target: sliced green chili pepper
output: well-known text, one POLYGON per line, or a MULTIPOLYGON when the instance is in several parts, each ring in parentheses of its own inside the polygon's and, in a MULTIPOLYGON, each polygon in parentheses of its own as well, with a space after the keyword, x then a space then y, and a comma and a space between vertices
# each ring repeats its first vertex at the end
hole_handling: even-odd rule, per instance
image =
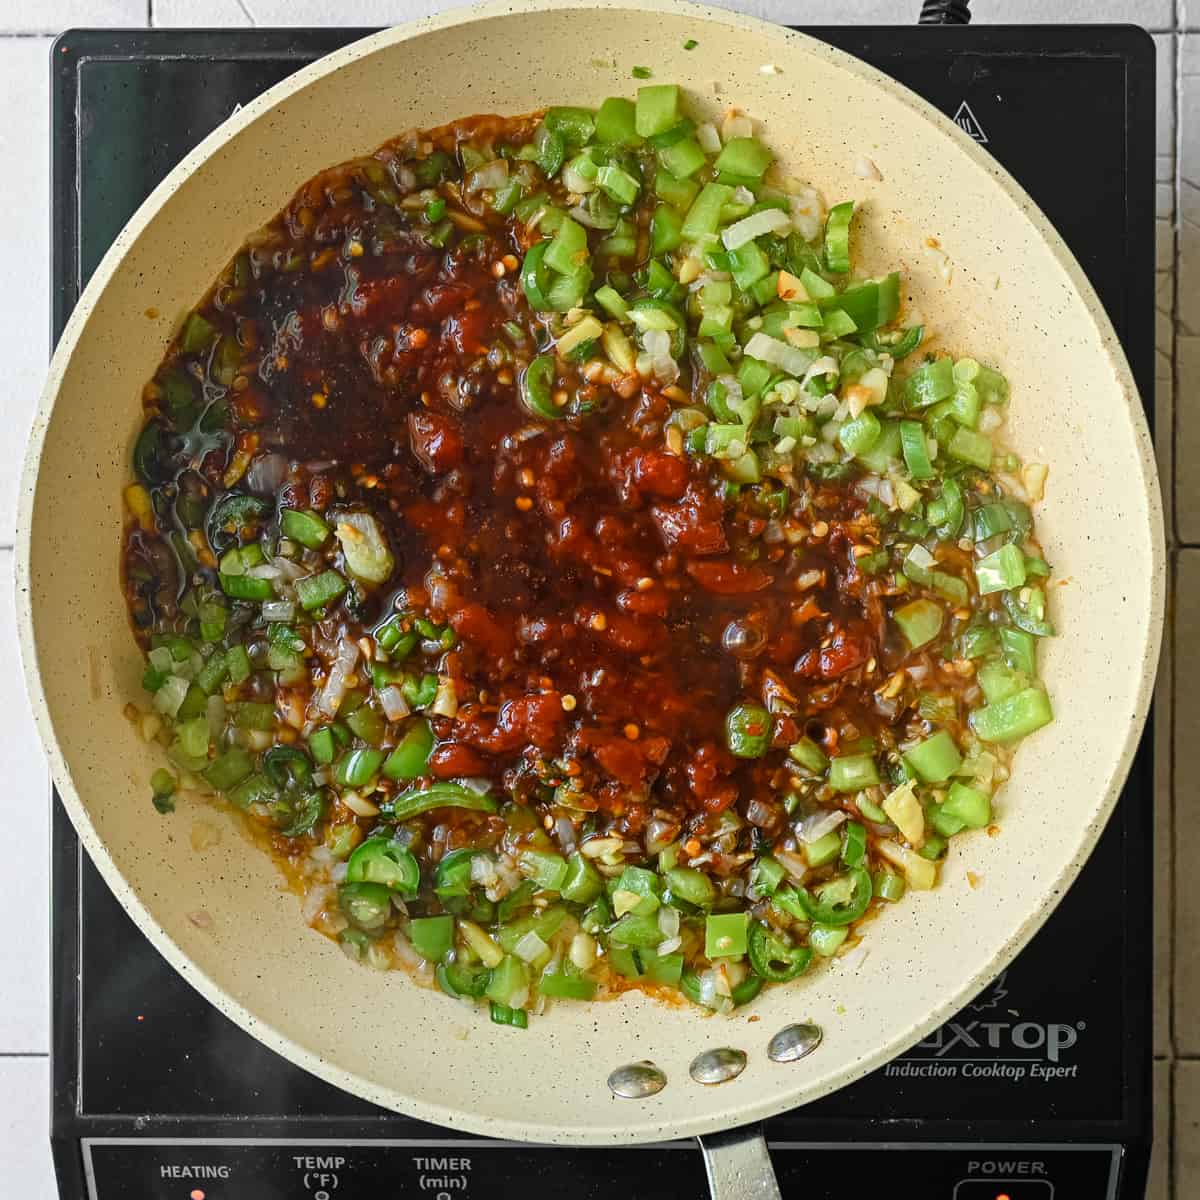
POLYGON ((552 393, 556 375, 556 366, 555 357, 551 354, 543 354, 534 359, 525 370, 521 378, 521 397, 524 405, 531 415, 547 420, 558 419, 565 414, 553 402, 552 393))
POLYGON ((416 860, 410 851, 387 837, 373 837, 364 842, 353 852, 348 860, 346 878, 349 883, 363 883, 380 884, 405 896, 415 896, 420 886, 420 870, 416 860))
POLYGON ((526 1030, 528 1026, 528 1015, 524 1009, 513 1007, 492 1001, 490 1005, 490 1018, 493 1023, 526 1030))
POLYGON ((268 503, 259 497, 242 493, 230 492, 221 497, 214 505, 208 516, 206 532, 210 543, 217 554, 222 554, 244 537, 256 533, 269 509, 268 503))
POLYGON ((381 811, 391 820, 401 822, 421 813, 441 807, 455 807, 482 812, 492 813, 497 811, 496 799, 485 793, 478 793, 454 783, 435 783, 426 788, 405 792, 383 805, 381 811))
POLYGON ((344 577, 334 570, 326 570, 317 575, 299 579, 296 584, 296 592, 302 608, 308 613, 325 607, 343 595, 346 591, 348 586, 344 577))
POLYGON ((536 153, 535 160, 548 177, 553 177, 561 168, 565 157, 566 145, 564 139, 558 134, 550 130, 545 124, 540 124, 536 132, 533 144, 536 153))
POLYGON ((842 792, 855 792, 878 784, 880 780, 876 763, 871 754, 844 755, 829 761, 829 781, 832 789, 842 792))
POLYGON ((457 998, 465 997, 475 999, 483 997, 489 984, 491 972, 485 968, 472 968, 452 960, 439 963, 435 971, 435 976, 439 985, 447 994, 457 998))
POLYGON ((383 751, 372 749, 356 749, 350 751, 336 762, 333 769, 334 780, 339 786, 355 788, 363 786, 370 782, 379 770, 384 758, 383 751))
POLYGON ((312 765, 307 755, 301 750, 293 746, 275 745, 263 754, 262 765, 263 773, 280 791, 304 788, 310 784, 312 777, 312 765))
POLYGON ((866 856, 866 828, 858 822, 850 821, 843 826, 843 840, 841 850, 841 857, 844 864, 850 867, 857 867, 862 865, 866 856))
POLYGON ((798 893, 811 921, 821 924, 839 926, 851 924, 865 913, 873 894, 873 884, 870 876, 864 868, 848 868, 846 873, 817 886, 812 893, 800 888, 798 893))
POLYGON ((1021 587, 1014 591, 1006 591, 1002 597, 1002 603, 1014 625, 1026 633, 1039 637, 1054 636, 1055 631, 1052 623, 1046 619, 1046 598, 1042 587, 1021 587))
POLYGON ((892 615, 912 650, 916 650, 932 641, 941 630, 945 617, 943 609, 935 602, 922 598, 900 607, 892 615))
POLYGON ((766 855, 756 860, 751 875, 751 885, 759 896, 770 896, 778 889, 786 877, 786 870, 775 858, 766 855))
POLYGON ((240 747, 235 746, 224 752, 215 759, 202 771, 202 775, 211 786, 218 791, 226 792, 253 772, 253 760, 247 751, 240 747))
POLYGON ((386 777, 393 780, 416 779, 425 773, 435 739, 427 721, 420 719, 409 725, 400 741, 384 763, 382 770, 386 777))
POLYGON ((189 354, 197 353, 207 347, 216 335, 217 330, 210 322, 197 312, 192 312, 187 318, 180 337, 180 347, 183 352, 189 354))
POLYGON ((472 888, 471 869, 471 862, 477 855, 487 852, 476 849, 465 848, 453 851, 442 858, 435 871, 434 880, 434 888, 439 897, 443 899, 458 896, 466 896, 472 888))
POLYGON ((391 893, 385 885, 372 882, 346 882, 339 886, 339 904, 346 917, 359 929, 368 932, 380 929, 385 925, 392 910, 391 893))
POLYGON ((760 758, 766 754, 770 743, 772 725, 770 714, 760 705, 741 703, 730 709, 725 719, 725 738, 727 747, 737 758, 760 758))
POLYGON ((310 549, 319 549, 326 543, 331 531, 329 526, 316 512, 285 509, 280 512, 280 527, 283 535, 300 543, 310 549))
POLYGON ((965 515, 965 500, 961 485, 953 477, 943 481, 939 497, 928 505, 927 514, 937 536, 940 540, 950 540, 958 537, 965 515))
POLYGON ((913 479, 924 480, 934 478, 934 470, 930 459, 923 426, 920 422, 903 419, 900 423, 901 446, 906 464, 913 479))
POLYGON ((290 820, 279 830, 282 835, 288 837, 298 837, 312 832, 324 814, 326 805, 324 793, 318 789, 303 794, 290 805, 290 820))
POLYGON ((530 307, 538 311, 547 311, 551 308, 546 293, 551 281, 549 271, 544 261, 550 242, 542 241, 534 245, 526 252, 520 274, 521 285, 530 307))
POLYGON ((805 946, 793 946, 761 922, 755 922, 750 929, 748 951, 751 967, 760 976, 769 982, 782 983, 796 978, 806 970, 812 960, 812 950, 805 946))
POLYGON ((979 739, 1004 744, 1016 741, 1052 722, 1053 714, 1048 697, 1041 688, 1028 688, 1005 699, 976 710, 970 714, 969 723, 979 739))
POLYGON ((705 933, 705 955, 711 959, 719 957, 739 957, 746 952, 747 944, 749 914, 745 911, 736 913, 711 914, 706 918, 705 933))
POLYGON ((592 1000, 598 987, 594 981, 578 975, 573 976, 561 971, 543 975, 538 985, 538 990, 547 997, 583 1000, 592 1000))
POLYGON ((834 206, 830 210, 826 221, 824 251, 825 264, 829 271, 839 274, 846 274, 850 268, 850 256, 849 245, 850 229, 855 207, 851 200, 834 206))
POLYGON ((453 946, 454 934, 454 918, 448 914, 429 917, 411 919, 408 926, 408 934, 414 948, 421 957, 432 962, 439 963, 453 946))

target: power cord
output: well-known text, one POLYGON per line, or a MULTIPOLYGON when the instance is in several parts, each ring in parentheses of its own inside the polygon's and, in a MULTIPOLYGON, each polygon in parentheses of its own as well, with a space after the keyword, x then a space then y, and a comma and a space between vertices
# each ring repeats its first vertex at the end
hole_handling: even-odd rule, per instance
POLYGON ((924 25, 967 25, 970 21, 969 0, 924 0, 918 23, 924 25))

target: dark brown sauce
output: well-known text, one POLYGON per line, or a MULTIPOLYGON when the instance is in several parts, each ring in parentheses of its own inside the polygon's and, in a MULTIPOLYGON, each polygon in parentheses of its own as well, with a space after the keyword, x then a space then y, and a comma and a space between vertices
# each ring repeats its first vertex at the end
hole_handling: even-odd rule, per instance
MULTIPOLYGON (((881 698, 878 691, 897 668, 921 664, 942 689, 963 691, 971 682, 929 654, 911 655, 887 632, 885 583, 858 570, 854 553, 878 542, 877 522, 847 486, 802 480, 781 513, 749 489, 731 503, 710 463, 670 452, 663 425, 677 403, 656 388, 568 378, 569 414, 557 422, 534 421, 518 400, 520 372, 535 352, 517 270, 526 228, 483 208, 466 215, 480 227, 468 242, 443 251, 374 197, 414 151, 411 137, 311 180, 244 256, 252 277, 223 282, 197 311, 240 350, 235 378, 215 383, 215 364, 174 349, 168 363, 188 375, 214 418, 209 431, 168 436, 171 476, 159 490, 208 506, 227 489, 234 466, 279 451, 287 460, 286 477, 268 496, 272 504, 324 513, 368 509, 382 521, 397 564, 392 577, 317 624, 321 647, 361 634, 397 608, 413 607, 454 628, 460 643, 443 661, 458 691, 458 717, 435 719, 434 777, 486 776, 536 812, 543 826, 559 813, 529 782, 575 781, 577 817, 596 811, 604 830, 638 838, 653 813, 679 824, 683 845, 730 807, 751 818, 738 850, 785 832, 786 747, 807 732, 830 752, 868 736, 886 750, 921 725, 910 704, 881 698), (763 701, 775 699, 774 749, 762 760, 737 760, 723 747, 725 713, 739 700, 763 701), (722 648, 734 621, 745 623, 745 658, 722 648), (513 320, 526 332, 527 344, 513 352, 501 327, 513 320)), ((168 625, 188 575, 215 580, 212 561, 185 564, 163 534, 186 532, 174 519, 129 534, 125 562, 135 626, 168 625)), ((424 847, 432 859, 455 844, 496 844, 505 832, 502 818, 443 810, 427 818, 424 847)), ((484 117, 424 135, 438 149, 468 138, 524 141, 534 121, 484 117)), ((745 861, 723 851, 706 868, 717 877, 734 875, 745 861)), ((246 698, 284 700, 255 677, 246 698)), ((330 654, 315 661, 310 686, 322 684, 330 654)), ((152 412, 163 409, 161 388, 148 394, 152 412)), ((280 853, 296 853, 296 843, 275 838, 280 853)), ((242 473, 232 483, 253 491, 242 473)))

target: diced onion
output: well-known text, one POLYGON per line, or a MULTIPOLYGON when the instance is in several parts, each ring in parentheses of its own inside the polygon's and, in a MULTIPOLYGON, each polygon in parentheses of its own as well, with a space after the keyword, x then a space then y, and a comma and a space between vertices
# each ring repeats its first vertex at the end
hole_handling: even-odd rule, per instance
POLYGON ((804 818, 796 827, 796 837, 805 844, 812 844, 836 829, 848 819, 844 810, 819 810, 804 818))
POLYGON ((811 187, 801 186, 792 196, 792 219, 796 229, 806 241, 812 241, 818 237, 821 232, 824 218, 824 205, 819 193, 811 187))
POLYGON ((499 877, 496 862, 489 854, 477 854, 470 860, 470 875, 472 882, 486 887, 496 882, 499 877))
POLYGON ((872 367, 860 377, 857 383, 858 387, 869 390, 872 398, 867 401, 868 405, 882 404, 886 399, 888 384, 888 374, 878 367, 872 367))
POLYGON ((354 814, 361 817, 371 817, 377 815, 380 811, 377 805, 353 791, 348 791, 341 794, 340 799, 341 803, 354 814))
POLYGON ((593 837, 582 844, 579 851, 587 858, 599 858, 621 849, 623 845, 622 839, 615 837, 605 837, 597 838, 593 837))
POLYGON ((930 570, 936 566, 936 560, 930 551, 921 543, 915 543, 906 556, 906 560, 911 562, 919 569, 930 570))
POLYGON ((359 658, 360 650, 356 642, 345 636, 340 643, 337 657, 331 667, 329 675, 321 692, 317 706, 319 711, 331 718, 335 716, 348 690, 346 679, 352 672, 359 658))
POLYGON ((642 336, 642 342, 645 350, 653 358, 658 358, 664 356, 669 356, 671 343, 670 335, 666 331, 653 329, 648 329, 642 336))
POLYGON ((720 131, 722 140, 726 143, 735 138, 745 138, 753 136, 753 123, 750 118, 736 109, 730 109, 724 117, 720 131))
POLYGON ((562 169, 561 177, 563 184, 570 193, 581 195, 594 191, 597 185, 595 181, 585 178, 568 162, 562 169))
POLYGON ((453 680, 448 676, 440 676, 437 692, 429 710, 434 716, 455 717, 458 711, 458 699, 453 680))
POLYGON ((579 932, 572 939, 569 950, 569 958, 573 965, 581 970, 586 970, 593 966, 596 960, 597 952, 597 947, 595 939, 585 932, 579 932))
POLYGON ((613 222, 603 217, 598 218, 591 213, 584 205, 580 204, 568 210, 570 216, 580 224, 590 228, 606 230, 613 228, 613 222))
MULTIPOLYGON (((280 577, 290 581, 294 581, 306 575, 306 568, 295 562, 281 556, 276 556, 271 561, 273 566, 277 569, 280 577)), ((265 616, 267 603, 263 607, 265 616)))
POLYGON ((358 578, 371 583, 383 583, 390 576, 395 564, 385 533, 373 514, 366 512, 347 512, 339 515, 335 532, 341 545, 346 564, 350 572, 358 578))
POLYGON ((322 911, 332 898, 332 889, 324 886, 316 886, 309 889, 304 895, 301 906, 302 916, 306 924, 311 924, 322 911))
POLYGON ((679 950, 682 944, 682 939, 677 936, 660 943, 656 949, 656 953, 660 956, 664 956, 679 950))
POLYGON ((502 186, 507 182, 509 173, 509 164, 507 159, 497 158, 482 165, 469 173, 466 178, 465 191, 472 193, 487 189, 495 189, 502 186))
POLYGON ((930 890, 936 885, 937 871, 935 864, 909 849, 890 839, 880 839, 877 844, 877 850, 887 860, 901 869, 909 886, 916 890, 930 890))
MULTIPOLYGON (((746 344, 744 354, 777 367, 794 376, 806 376, 806 372, 814 373, 815 364, 811 352, 792 347, 785 342, 757 331, 746 344)), ((833 372, 838 368, 836 362, 830 357, 833 372)))
POLYGON ((569 818, 564 815, 559 815, 554 822, 554 831, 556 839, 564 852, 569 854, 574 852, 576 845, 576 836, 574 826, 569 818))
POLYGON ((263 619, 270 622, 289 622, 294 618, 295 606, 293 602, 289 601, 274 600, 263 603, 261 611, 263 619))
POLYGON ((861 178, 868 179, 874 181, 881 181, 883 177, 877 166, 871 159, 864 156, 857 157, 854 167, 855 174, 861 178))
POLYGON ((694 132, 697 141, 706 154, 715 155, 721 151, 721 138, 716 128, 711 122, 706 122, 699 125, 694 132))
MULTIPOLYGON (((818 375, 836 374, 839 369, 837 361, 831 356, 826 355, 819 358, 810 365, 803 374, 802 385, 806 385, 810 380, 818 375)), ((828 400, 829 396, 824 398, 828 400)))
POLYGON ((169 649, 165 645, 153 649, 149 652, 148 659, 158 672, 165 674, 174 674, 174 659, 169 649))
POLYGON ((882 808, 892 822, 896 825, 900 832, 914 847, 918 848, 923 844, 925 836, 925 824, 923 810, 919 800, 916 796, 913 783, 908 781, 895 788, 883 801, 882 808))
POLYGON ((392 684, 382 689, 379 693, 379 699, 385 715, 389 721, 397 721, 410 714, 411 709, 399 686, 392 684))
POLYGON ((647 823, 644 838, 645 852, 651 856, 656 856, 672 842, 678 832, 678 827, 677 823, 653 817, 647 823))
POLYGON ((1048 466, 1041 464, 1028 464, 1021 468, 1021 478, 1030 501, 1035 502, 1041 501, 1044 497, 1046 480, 1048 476, 1048 466))
POLYGON ((189 689, 189 681, 181 676, 173 675, 168 677, 154 695, 154 707, 168 717, 175 717, 189 689))
POLYGON ((288 462, 285 456, 277 452, 269 452, 255 456, 245 476, 245 487, 251 492, 262 495, 272 495, 277 491, 287 475, 288 462))
POLYGON ((807 864, 803 858, 794 852, 784 849, 777 849, 773 852, 775 857, 784 868, 792 879, 797 882, 803 882, 808 872, 807 864))
POLYGON ((513 947, 513 953, 527 963, 533 962, 547 953, 549 948, 546 942, 534 931, 530 930, 519 939, 513 947))
POLYGON ((726 248, 731 250, 739 248, 763 234, 781 231, 790 227, 791 222, 788 214, 777 208, 768 208, 747 216, 729 226, 722 231, 722 241, 726 248))
POLYGON ((680 924, 680 915, 678 910, 668 905, 663 905, 658 911, 658 926, 665 939, 675 938, 679 934, 680 924))

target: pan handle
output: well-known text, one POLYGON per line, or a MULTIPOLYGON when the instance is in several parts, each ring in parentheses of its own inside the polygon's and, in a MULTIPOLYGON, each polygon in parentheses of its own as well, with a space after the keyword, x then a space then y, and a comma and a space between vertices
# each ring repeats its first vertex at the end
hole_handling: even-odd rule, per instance
POLYGON ((761 1124, 756 1124, 703 1136, 698 1139, 703 1154, 712 1200, 782 1200, 761 1124))

